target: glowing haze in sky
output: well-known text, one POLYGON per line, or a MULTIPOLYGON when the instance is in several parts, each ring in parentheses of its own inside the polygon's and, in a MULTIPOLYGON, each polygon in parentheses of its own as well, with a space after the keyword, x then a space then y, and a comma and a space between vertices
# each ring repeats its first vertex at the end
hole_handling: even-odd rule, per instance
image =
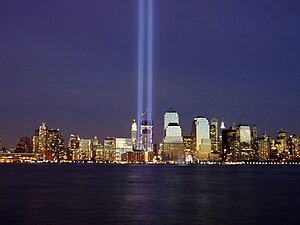
MULTIPOLYGON (((97 134, 101 140, 105 136, 130 137, 131 120, 136 117, 137 94, 138 28, 138 0, 53 0, 49 1, 27 0, 0 0, 0 131, 5 147, 15 147, 20 136, 24 134, 31 136, 41 122, 47 122, 50 128, 60 128, 67 140, 71 132, 88 138, 97 134)), ((154 137, 156 144, 163 134, 163 113, 171 106, 179 112, 183 134, 190 134, 193 117, 200 116, 224 118, 227 128, 234 117, 237 123, 256 124, 260 134, 265 130, 273 135, 282 127, 293 133, 300 135, 299 117, 300 113, 300 31, 299 27, 300 15, 300 2, 296 0, 254 0, 250 1, 230 0, 153 0, 153 103, 154 137)))

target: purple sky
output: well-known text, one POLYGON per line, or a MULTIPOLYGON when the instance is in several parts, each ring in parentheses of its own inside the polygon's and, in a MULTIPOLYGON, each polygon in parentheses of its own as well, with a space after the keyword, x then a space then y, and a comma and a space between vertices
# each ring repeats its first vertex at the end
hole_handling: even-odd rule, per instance
MULTIPOLYGON (((132 118, 136 117, 137 69, 137 0, 53 0, 49 1, 29 0, 0 0, 0 131, 5 147, 15 147, 21 135, 25 134, 30 136, 43 120, 52 128, 60 128, 67 140, 70 133, 91 138, 96 133, 102 140, 104 136, 129 137, 132 118)), ((300 112, 300 27, 300 2, 296 0, 253 0, 249 1, 231 0, 154 0, 154 103, 155 143, 163 136, 163 112, 172 106, 179 112, 184 135, 190 134, 193 116, 203 115, 209 118, 213 117, 224 118, 226 126, 230 125, 232 119, 249 125, 256 124, 261 135, 264 130, 274 135, 279 128, 283 127, 291 133, 300 134, 299 116, 300 112)))

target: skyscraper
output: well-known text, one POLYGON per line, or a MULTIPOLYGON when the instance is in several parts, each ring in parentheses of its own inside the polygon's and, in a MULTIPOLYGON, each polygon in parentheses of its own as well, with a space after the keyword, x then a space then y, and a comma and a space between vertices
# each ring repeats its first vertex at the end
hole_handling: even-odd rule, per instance
POLYGON ((59 156, 60 152, 64 149, 64 141, 63 136, 60 130, 61 129, 51 129, 49 130, 48 131, 48 147, 45 155, 45 159, 49 161, 51 161, 56 160, 54 161, 59 161, 59 156))
POLYGON ((80 160, 93 160, 93 151, 92 153, 93 148, 92 147, 93 139, 85 138, 81 138, 79 143, 80 155, 80 160))
POLYGON ((147 152, 152 152, 153 150, 153 127, 152 120, 150 121, 144 118, 142 121, 140 133, 140 150, 147 152))
POLYGON ((38 153, 39 145, 39 129, 36 129, 33 136, 32 137, 32 143, 33 153, 38 153))
POLYGON ((137 128, 137 124, 135 119, 133 119, 131 129, 131 134, 132 144, 133 150, 136 150, 137 148, 137 130, 138 132, 137 128))
POLYGON ((26 136, 22 136, 20 139, 20 140, 16 148, 15 152, 18 153, 30 153, 32 151, 32 147, 30 138, 26 136))
POLYGON ((218 120, 215 118, 211 120, 210 131, 210 133, 212 152, 218 152, 218 138, 219 140, 218 135, 218 120))
POLYGON ((48 127, 46 123, 42 123, 40 127, 39 128, 39 133, 38 146, 39 146, 37 154, 37 159, 43 161, 41 160, 45 160, 45 156, 46 152, 48 149, 48 127))
POLYGON ((179 124, 179 116, 176 110, 175 110, 171 108, 165 112, 164 117, 164 130, 166 130, 166 129, 169 124, 170 123, 174 123, 179 124))
POLYGON ((181 128, 179 124, 179 116, 178 114, 175 110, 171 109, 167 111, 166 111, 164 115, 164 129, 163 150, 163 155, 162 159, 165 161, 180 162, 179 163, 183 162, 185 158, 184 151, 184 146, 183 141, 182 132, 181 128))
POLYGON ((216 133, 216 137, 218 140, 219 134, 218 119, 215 117, 211 119, 211 125, 214 125, 216 130, 215 133, 216 133))
POLYGON ((105 161, 110 162, 115 162, 116 158, 116 138, 114 137, 106 137, 104 140, 104 157, 105 161))
POLYGON ((71 134, 69 140, 68 144, 69 150, 71 154, 72 158, 73 161, 77 161, 81 159, 79 145, 80 141, 80 137, 77 135, 71 134))
POLYGON ((241 124, 237 126, 237 136, 239 143, 238 154, 235 156, 237 156, 236 160, 251 160, 255 159, 255 153, 251 148, 251 130, 250 126, 241 124))
POLYGON ((194 119, 192 129, 192 145, 196 160, 207 160, 210 158, 211 148, 210 129, 210 125, 208 119, 204 117, 200 116, 199 116, 194 119))
POLYGON ((132 143, 132 139, 130 138, 117 138, 115 139, 116 147, 116 162, 127 161, 126 153, 134 151, 133 150, 132 143))

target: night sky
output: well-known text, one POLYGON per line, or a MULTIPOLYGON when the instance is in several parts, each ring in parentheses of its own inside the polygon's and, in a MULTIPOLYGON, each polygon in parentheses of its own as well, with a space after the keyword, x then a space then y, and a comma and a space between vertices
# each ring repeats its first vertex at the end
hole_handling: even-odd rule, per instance
MULTIPOLYGON (((60 128, 67 140, 71 132, 84 137, 92 137, 96 134, 102 140, 105 136, 130 137, 131 120, 136 117, 137 87, 137 28, 138 0, 51 0, 47 1, 33 0, 0 0, 0 130, 5 147, 15 147, 23 134, 31 136, 42 122, 47 122, 49 128, 60 128)), ((210 119, 214 116, 224 120, 227 127, 231 124, 233 117, 239 123, 257 125, 259 134, 266 131, 273 135, 282 127, 293 133, 300 135, 299 115, 300 111, 300 0, 253 0, 249 1, 233 0, 154 0, 154 60, 153 64, 154 80, 153 112, 155 128, 155 140, 157 144, 163 133, 163 114, 171 106, 179 112, 184 135, 189 135, 194 116, 203 115, 210 119)))

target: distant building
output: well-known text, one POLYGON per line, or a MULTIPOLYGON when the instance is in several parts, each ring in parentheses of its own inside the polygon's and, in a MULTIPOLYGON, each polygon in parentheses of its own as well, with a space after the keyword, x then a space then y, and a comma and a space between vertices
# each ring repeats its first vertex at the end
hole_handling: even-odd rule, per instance
POLYGON ((116 160, 116 138, 112 137, 106 137, 104 140, 104 158, 106 162, 115 162, 116 160))
POLYGON ((80 160, 84 160, 88 161, 93 160, 93 154, 92 149, 93 151, 93 144, 92 146, 93 140, 94 139, 85 138, 81 138, 80 141, 79 145, 80 155, 81 156, 80 160))
POLYGON ((48 140, 47 147, 48 145, 45 155, 45 160, 50 161, 59 161, 60 159, 59 154, 60 156, 60 152, 64 150, 64 141, 63 136, 60 130, 61 129, 52 129, 48 130, 48 140))
POLYGON ((210 129, 210 125, 208 119, 204 117, 200 116, 194 119, 192 129, 192 147, 196 160, 210 160, 211 148, 210 129))
POLYGON ((270 160, 271 152, 271 143, 270 141, 271 139, 269 135, 266 134, 268 133, 264 133, 262 138, 258 138, 258 160, 261 161, 265 161, 270 160))
POLYGON ((48 149, 48 127, 46 123, 42 123, 42 124, 39 128, 39 132, 38 147, 37 156, 38 160, 45 160, 45 156, 48 149))
POLYGON ((213 154, 214 153, 219 153, 219 134, 218 119, 214 117, 215 118, 211 119, 210 132, 211 144, 213 154))
POLYGON ((185 160, 188 164, 189 163, 193 162, 193 154, 191 148, 192 150, 192 141, 191 136, 183 136, 184 151, 185 153, 185 160))
POLYGON ((70 155, 73 161, 77 161, 81 159, 82 157, 80 151, 80 137, 77 135, 71 134, 69 138, 68 146, 70 153, 70 155))
POLYGON ((24 137, 21 137, 19 142, 16 148, 15 152, 18 153, 32 153, 32 147, 30 138, 26 136, 22 136, 24 137))
POLYGON ((137 148, 137 124, 135 119, 133 119, 131 128, 131 132, 132 146, 135 151, 137 148))
POLYGON ((115 138, 116 148, 115 153, 116 151, 116 155, 115 158, 116 162, 127 161, 127 153, 133 151, 132 140, 131 138, 115 138))
POLYGON ((179 122, 179 115, 177 111, 171 108, 165 112, 164 117, 164 130, 166 130, 167 126, 171 123, 181 124, 179 122))
POLYGON ((182 132, 181 128, 179 124, 179 115, 175 110, 171 109, 167 111, 166 111, 164 115, 164 130, 163 149, 162 160, 165 161, 180 163, 184 162, 185 158, 184 147, 183 141, 182 132))
POLYGON ((105 161, 104 156, 104 148, 103 146, 99 141, 97 136, 96 135, 93 139, 92 146, 92 151, 93 157, 92 155, 93 160, 104 162, 105 161))
POLYGON ((34 135, 32 137, 32 143, 33 153, 38 153, 39 149, 39 129, 37 129, 36 131, 35 129, 34 135))
POLYGON ((143 118, 141 126, 141 144, 140 142, 141 149, 137 149, 140 150, 148 152, 152 152, 153 150, 153 122, 151 121, 146 120, 148 119, 143 118))
POLYGON ((238 154, 235 156, 237 157, 236 160, 254 160, 255 158, 255 153, 251 147, 251 139, 252 141, 251 134, 251 130, 250 126, 246 125, 238 125, 237 128, 237 136, 239 141, 238 150, 238 154))

